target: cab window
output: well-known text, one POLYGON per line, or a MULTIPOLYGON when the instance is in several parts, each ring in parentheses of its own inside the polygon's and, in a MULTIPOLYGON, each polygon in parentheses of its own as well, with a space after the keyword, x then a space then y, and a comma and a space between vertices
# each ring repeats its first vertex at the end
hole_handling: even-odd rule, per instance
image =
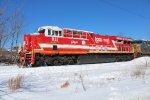
POLYGON ((55 36, 58 36, 58 31, 55 31, 55 36))
POLYGON ((59 36, 62 36, 62 31, 59 31, 59 36))
POLYGON ((52 35, 55 36, 62 36, 62 31, 52 31, 52 35))
POLYGON ((62 36, 62 34, 63 36, 62 31, 57 31, 49 29, 48 30, 48 36, 62 36))
POLYGON ((37 32, 41 34, 45 33, 45 29, 41 29, 37 32))
POLYGON ((55 32, 56 31, 52 30, 52 36, 54 36, 55 32))
POLYGON ((48 30, 48 35, 51 35, 51 30, 48 30))

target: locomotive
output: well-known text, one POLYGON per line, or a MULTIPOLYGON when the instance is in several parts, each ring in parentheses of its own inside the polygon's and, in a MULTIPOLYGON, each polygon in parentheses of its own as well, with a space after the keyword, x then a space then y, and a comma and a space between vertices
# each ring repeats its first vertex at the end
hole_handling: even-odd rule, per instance
POLYGON ((20 62, 25 66, 30 66, 28 65, 36 66, 49 65, 47 66, 54 65, 62 65, 75 64, 92 63, 103 62, 120 61, 124 61, 133 59, 133 58, 137 57, 137 55, 141 54, 139 50, 139 44, 133 44, 134 40, 130 38, 123 37, 117 36, 112 36, 97 34, 93 32, 89 31, 81 30, 66 28, 60 28, 56 26, 41 26, 43 27, 39 27, 36 33, 28 34, 24 34, 24 44, 22 48, 19 52, 20 58, 20 62))
POLYGON ((135 51, 136 57, 145 56, 150 56, 150 41, 146 40, 134 40, 133 42, 135 51))

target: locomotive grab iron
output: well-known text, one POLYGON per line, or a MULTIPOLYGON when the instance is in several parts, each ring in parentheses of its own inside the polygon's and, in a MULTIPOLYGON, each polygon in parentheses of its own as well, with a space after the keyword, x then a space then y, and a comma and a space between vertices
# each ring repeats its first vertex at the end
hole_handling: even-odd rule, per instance
POLYGON ((112 36, 96 34, 93 32, 88 31, 80 30, 65 28, 60 28, 56 26, 44 26, 38 28, 38 32, 37 33, 29 34, 25 34, 24 37, 24 44, 22 48, 19 53, 20 55, 20 60, 22 64, 22 65, 26 66, 30 65, 34 66, 51 65, 62 65, 73 64, 86 63, 107 62, 113 61, 130 60, 137 56, 137 54, 141 54, 137 51, 138 45, 133 45, 133 40, 134 39, 117 36, 112 36))

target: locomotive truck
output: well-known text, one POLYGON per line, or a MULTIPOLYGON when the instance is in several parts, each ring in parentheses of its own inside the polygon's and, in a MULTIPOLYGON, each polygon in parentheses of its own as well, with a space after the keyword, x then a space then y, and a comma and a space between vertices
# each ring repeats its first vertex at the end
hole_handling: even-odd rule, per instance
POLYGON ((90 63, 104 62, 132 60, 136 56, 135 51, 136 53, 135 47, 137 50, 138 46, 137 45, 133 46, 133 39, 124 37, 116 36, 110 36, 106 35, 96 34, 93 32, 89 31, 81 30, 66 28, 60 28, 56 26, 41 26, 43 27, 39 27, 36 33, 29 34, 25 34, 24 37, 24 44, 22 48, 19 53, 20 55, 20 60, 22 64, 22 65, 26 66, 33 65, 31 66, 36 66, 49 65, 47 66, 54 65, 61 65, 90 63))

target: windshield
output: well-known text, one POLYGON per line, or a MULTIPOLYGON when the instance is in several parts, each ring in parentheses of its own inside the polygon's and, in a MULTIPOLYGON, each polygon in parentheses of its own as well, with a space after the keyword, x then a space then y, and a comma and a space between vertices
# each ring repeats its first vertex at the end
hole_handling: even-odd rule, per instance
POLYGON ((45 29, 41 29, 37 32, 41 34, 44 33, 45 33, 45 29))

